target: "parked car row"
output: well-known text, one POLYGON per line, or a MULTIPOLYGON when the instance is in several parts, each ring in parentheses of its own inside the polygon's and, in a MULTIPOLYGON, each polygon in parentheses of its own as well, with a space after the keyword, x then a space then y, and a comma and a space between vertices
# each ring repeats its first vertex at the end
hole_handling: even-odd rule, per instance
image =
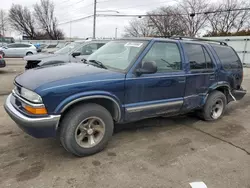
POLYGON ((194 112, 203 120, 212 121, 217 120, 223 116, 226 106, 229 102, 242 99, 247 92, 242 89, 243 71, 242 64, 236 52, 224 42, 206 41, 194 38, 175 37, 170 39, 152 38, 121 39, 110 41, 97 40, 72 43, 51 55, 36 55, 25 57, 28 63, 26 68, 30 69, 15 78, 15 87, 6 100, 5 108, 10 117, 26 132, 32 136, 41 138, 48 137, 59 137, 64 148, 76 156, 92 155, 104 149, 113 134, 114 125, 135 121, 142 119, 159 116, 170 116, 194 112), (80 61, 76 63, 78 57, 80 61))
POLYGON ((87 59, 87 57, 109 41, 110 40, 84 40, 82 41, 77 41, 73 42, 58 50, 53 53, 40 53, 36 55, 28 56, 24 57, 24 60, 28 61, 25 67, 27 69, 35 68, 35 67, 47 65, 52 64, 64 63, 71 62, 78 62, 82 60, 83 59, 87 59))
POLYGON ((18 43, 11 43, 4 46, 0 47, 1 55, 2 53, 4 57, 22 57, 35 54, 37 53, 37 49, 34 45, 30 44, 18 43))

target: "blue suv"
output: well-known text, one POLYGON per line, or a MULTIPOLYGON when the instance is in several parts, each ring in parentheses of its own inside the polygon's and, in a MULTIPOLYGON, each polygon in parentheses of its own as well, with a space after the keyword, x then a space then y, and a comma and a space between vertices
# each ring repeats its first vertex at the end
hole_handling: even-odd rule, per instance
POLYGON ((80 63, 74 63, 50 65, 29 70, 15 78, 15 87, 5 103, 5 109, 13 120, 26 132, 35 137, 52 137, 59 136, 62 144, 66 150, 78 156, 90 155, 100 151, 106 146, 113 133, 114 124, 124 123, 157 116, 176 115, 194 111, 204 120, 217 120, 223 115, 226 105, 231 101, 240 100, 246 93, 241 86, 243 75, 242 63, 234 50, 223 42, 209 41, 198 39, 188 39, 179 37, 170 39, 154 38, 121 39, 109 42, 80 63))

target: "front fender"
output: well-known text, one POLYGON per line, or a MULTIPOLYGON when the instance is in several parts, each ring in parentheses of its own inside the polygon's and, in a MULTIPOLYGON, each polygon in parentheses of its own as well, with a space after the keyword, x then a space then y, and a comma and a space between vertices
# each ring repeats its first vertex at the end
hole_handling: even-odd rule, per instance
POLYGON ((121 102, 117 96, 109 92, 103 91, 92 91, 90 92, 86 92, 78 93, 74 95, 70 96, 62 101, 56 108, 54 112, 55 114, 59 114, 64 112, 67 108, 76 103, 80 101, 89 100, 87 99, 103 98, 111 100, 113 102, 114 102, 117 107, 118 111, 118 118, 120 118, 122 113, 121 111, 122 107, 121 102))

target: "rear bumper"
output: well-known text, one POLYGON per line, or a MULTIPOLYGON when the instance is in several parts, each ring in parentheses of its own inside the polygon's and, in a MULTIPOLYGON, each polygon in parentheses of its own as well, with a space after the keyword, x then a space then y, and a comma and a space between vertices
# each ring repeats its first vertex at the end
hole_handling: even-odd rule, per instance
POLYGON ((247 92, 246 90, 241 89, 239 90, 232 90, 231 92, 234 97, 236 100, 240 100, 244 97, 247 92))
POLYGON ((41 118, 34 118, 28 117, 19 112, 11 103, 11 100, 12 94, 10 94, 7 99, 5 103, 4 107, 6 111, 12 119, 21 129, 30 135, 37 138, 56 137, 56 129, 60 119, 60 115, 53 115, 41 118))
POLYGON ((5 60, 1 59, 0 62, 0 68, 2 68, 6 66, 6 64, 5 60))

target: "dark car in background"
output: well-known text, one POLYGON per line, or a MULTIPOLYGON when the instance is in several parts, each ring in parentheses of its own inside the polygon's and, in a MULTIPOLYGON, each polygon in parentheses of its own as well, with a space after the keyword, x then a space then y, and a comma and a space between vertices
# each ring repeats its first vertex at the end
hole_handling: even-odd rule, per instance
POLYGON ((78 62, 82 60, 83 59, 85 59, 91 54, 108 42, 110 41, 108 40, 85 40, 83 41, 77 41, 73 42, 58 50, 52 53, 40 53, 36 55, 28 56, 24 57, 24 60, 28 61, 25 67, 27 69, 31 69, 40 66, 62 63, 74 62, 78 62))
POLYGON ((2 68, 6 66, 6 63, 4 59, 3 54, 0 53, 0 68, 2 68))

